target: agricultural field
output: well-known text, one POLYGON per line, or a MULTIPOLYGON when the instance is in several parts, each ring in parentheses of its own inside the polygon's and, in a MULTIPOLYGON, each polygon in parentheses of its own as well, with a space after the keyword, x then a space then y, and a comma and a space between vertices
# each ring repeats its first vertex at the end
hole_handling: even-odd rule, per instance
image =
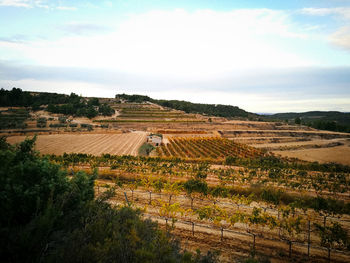
MULTIPOLYGON (((142 132, 129 132, 131 133, 115 134, 108 133, 106 134, 62 134, 42 135, 38 135, 35 148, 43 154, 57 154, 59 155, 65 153, 83 153, 95 155, 99 155, 103 153, 107 154, 122 155, 131 155, 136 156, 139 148, 146 140, 146 133, 142 132)), ((17 143, 24 140, 25 136, 12 136, 7 139, 9 143, 17 143)))
POLYGON ((21 108, 17 107, 15 108, 0 108, 0 128, 1 130, 6 129, 14 129, 18 128, 23 129, 27 127, 26 122, 26 121, 29 117, 30 116, 28 110, 21 108))
POLYGON ((151 103, 117 103, 112 99, 103 101, 115 111, 109 116, 98 115, 92 118, 47 112, 44 108, 34 112, 23 108, 12 109, 3 108, 1 115, 7 126, 12 116, 18 125, 4 127, 1 131, 13 145, 38 132, 35 148, 52 162, 62 164, 72 177, 80 170, 92 173, 97 169, 96 192, 98 197, 108 190, 113 190, 116 194, 108 200, 111 204, 130 206, 141 209, 144 218, 150 218, 180 239, 183 248, 193 252, 199 247, 202 251, 219 250, 222 262, 232 262, 252 254, 269 258, 273 262, 286 262, 286 259, 297 262, 350 262, 350 256, 350 166, 350 135, 345 133, 321 131, 300 125, 290 125, 280 122, 237 120, 207 116, 175 110, 151 103), (154 133, 162 137, 162 144, 158 147, 145 144, 148 135, 154 133), (141 146, 146 150, 139 156, 141 146))
POLYGON ((252 250, 259 254, 264 254, 276 262, 284 262, 288 257, 296 261, 321 262, 349 262, 350 254, 347 250, 344 233, 350 231, 350 179, 349 168, 318 165, 289 163, 283 162, 278 164, 267 157, 264 162, 246 165, 229 165, 198 161, 186 162, 176 158, 127 157, 104 155, 95 157, 81 154, 72 154, 63 156, 49 156, 51 161, 65 165, 73 174, 81 169, 91 173, 93 167, 98 167, 99 178, 96 183, 96 191, 99 195, 108 189, 115 188, 116 195, 110 199, 110 203, 124 205, 128 203, 143 210, 144 217, 157 221, 166 229, 181 238, 182 245, 189 250, 200 247, 202 250, 217 249, 222 252, 220 257, 223 262, 231 262, 243 255, 248 255, 252 250))
POLYGON ((168 139, 169 143, 165 144, 157 148, 157 152, 160 157, 169 157, 190 158, 223 159, 229 156, 233 156, 243 158, 255 158, 260 156, 264 156, 264 153, 260 150, 247 146, 243 144, 239 144, 224 138, 218 137, 198 137, 182 138, 177 137, 168 139))
POLYGON ((307 161, 327 163, 330 162, 340 163, 346 165, 350 165, 350 150, 349 143, 350 135, 347 133, 331 132, 314 130, 307 127, 296 126, 293 131, 291 126, 288 130, 279 128, 274 130, 255 129, 251 130, 226 130, 222 132, 223 136, 237 143, 242 143, 285 157, 296 158, 307 161))
POLYGON ((285 157, 296 158, 312 162, 318 162, 325 163, 329 162, 340 163, 347 165, 350 165, 350 142, 347 140, 334 144, 327 144, 319 146, 318 144, 315 144, 310 147, 304 147, 302 146, 298 149, 291 148, 288 150, 273 150, 272 153, 285 157))
POLYGON ((111 107, 116 111, 118 115, 116 117, 104 119, 103 120, 99 118, 93 121, 100 123, 151 123, 168 123, 197 122, 205 122, 205 119, 203 117, 192 114, 187 114, 181 111, 164 108, 158 105, 150 103, 145 103, 141 104, 137 103, 123 103, 119 104, 115 104, 111 107))

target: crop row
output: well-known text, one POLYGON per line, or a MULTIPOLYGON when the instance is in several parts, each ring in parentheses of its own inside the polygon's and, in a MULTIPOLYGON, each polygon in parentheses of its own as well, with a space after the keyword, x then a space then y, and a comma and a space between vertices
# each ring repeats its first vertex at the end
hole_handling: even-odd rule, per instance
MULTIPOLYGON (((149 210, 155 210, 158 215, 168 221, 176 222, 178 219, 187 221, 192 223, 192 230, 194 236, 194 225, 199 222, 211 223, 221 229, 221 240, 225 230, 233 229, 242 231, 242 229, 254 237, 254 247, 255 245, 255 236, 274 238, 286 242, 291 245, 296 242, 306 243, 309 249, 312 244, 320 244, 330 250, 334 249, 349 250, 349 236, 343 226, 335 221, 329 221, 323 224, 313 217, 305 216, 295 213, 291 207, 285 207, 278 210, 278 213, 269 213, 258 207, 252 207, 248 210, 240 208, 240 204, 237 200, 232 204, 232 208, 222 206, 218 203, 211 204, 200 202, 201 206, 194 208, 184 202, 188 197, 171 188, 171 184, 165 187, 161 197, 151 199, 151 195, 152 191, 160 194, 159 184, 155 181, 154 189, 151 189, 149 181, 145 180, 140 182, 145 190, 142 195, 149 195, 149 199, 146 197, 143 202, 145 204, 149 203, 149 210), (171 198, 165 197, 170 195, 174 196, 171 198)), ((126 185, 119 185, 123 191, 128 190, 132 191, 132 195, 129 201, 133 201, 137 186, 132 182, 126 185)), ((142 203, 138 194, 137 203, 142 203)))
POLYGON ((236 158, 255 158, 260 157, 265 155, 261 150, 231 141, 225 138, 215 137, 198 137, 196 138, 178 138, 170 139, 170 143, 166 145, 161 145, 163 152, 165 152, 165 148, 174 148, 178 149, 176 152, 170 151, 171 156, 183 158, 207 158, 218 159, 216 158, 224 159, 228 156, 232 156, 236 158))

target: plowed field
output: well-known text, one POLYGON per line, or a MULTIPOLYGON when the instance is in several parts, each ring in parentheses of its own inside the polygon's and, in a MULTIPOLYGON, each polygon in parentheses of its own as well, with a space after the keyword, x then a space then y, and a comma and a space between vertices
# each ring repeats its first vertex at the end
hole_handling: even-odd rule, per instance
MULTIPOLYGON (((142 132, 131 132, 133 133, 117 134, 65 134, 39 135, 37 138, 35 149, 39 151, 43 154, 55 154, 60 155, 64 153, 85 153, 95 155, 101 155, 102 153, 106 153, 118 155, 137 155, 139 147, 146 141, 146 133, 142 132)), ((17 143, 24 140, 26 136, 14 136, 7 139, 9 143, 17 143)))

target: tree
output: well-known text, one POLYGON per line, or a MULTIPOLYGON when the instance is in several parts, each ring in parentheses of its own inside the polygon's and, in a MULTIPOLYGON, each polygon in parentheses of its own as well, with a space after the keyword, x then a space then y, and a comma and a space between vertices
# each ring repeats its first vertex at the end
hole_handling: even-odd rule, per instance
POLYGON ((196 196, 201 195, 206 195, 208 191, 208 187, 206 182, 202 180, 194 179, 190 179, 184 183, 184 190, 185 190, 188 197, 190 198, 191 202, 191 209, 193 209, 193 202, 196 196))
POLYGON ((172 198, 174 195, 178 195, 181 191, 182 189, 182 185, 178 182, 171 182, 169 181, 164 184, 164 190, 169 196, 169 200, 168 202, 170 206, 172 198))
POLYGON ((221 235, 221 241, 223 241, 223 238, 224 228, 227 224, 228 216, 227 211, 220 207, 216 205, 211 205, 213 206, 205 206, 200 208, 195 211, 198 215, 199 219, 203 220, 204 219, 211 221, 216 225, 220 227, 221 235))
POLYGON ((149 177, 145 177, 141 179, 141 183, 140 183, 146 190, 149 194, 149 204, 151 204, 152 198, 152 193, 154 181, 156 179, 149 177))
POLYGON ((318 224, 315 224, 316 228, 321 239, 321 245, 327 248, 328 252, 328 259, 330 262, 331 258, 331 249, 336 247, 341 248, 345 248, 343 247, 349 248, 350 242, 348 235, 346 230, 342 228, 340 224, 336 222, 332 222, 332 224, 328 226, 322 226, 318 224))
POLYGON ((32 257, 37 258, 41 253, 45 253, 45 247, 49 245, 54 238, 54 234, 62 230, 66 224, 74 226, 70 221, 75 215, 74 211, 82 209, 85 203, 94 199, 94 192, 93 188, 95 175, 89 176, 82 172, 76 173, 72 179, 68 180, 67 173, 61 170, 59 166, 50 163, 45 159, 40 159, 39 155, 33 149, 36 137, 25 141, 15 147, 8 146, 0 150, 0 159, 2 164, 0 171, 0 205, 1 212, 0 221, 0 247, 2 251, 0 254, 3 259, 14 261, 21 261, 32 257))
POLYGON ((287 241, 289 245, 289 257, 291 257, 292 251, 292 243, 296 241, 304 241, 305 236, 302 233, 303 230, 302 227, 305 223, 303 217, 294 213, 294 208, 292 207, 288 207, 281 209, 282 211, 282 217, 280 217, 278 221, 279 233, 281 239, 287 241))
POLYGON ((99 106, 100 105, 99 100, 98 98, 91 98, 90 100, 89 98, 88 105, 96 106, 99 106))
POLYGON ((274 221, 273 217, 266 214, 261 212, 263 211, 259 208, 254 207, 252 213, 240 218, 243 218, 246 226, 246 231, 251 234, 252 234, 253 238, 253 253, 255 250, 256 236, 260 234, 262 229, 265 225, 269 225, 271 229, 274 227, 274 223, 270 223, 274 221))
POLYGON ((93 106, 89 106, 87 109, 86 116, 89 118, 93 118, 97 116, 98 114, 98 113, 94 108, 93 106))
POLYGON ((132 194, 132 201, 134 201, 134 192, 138 187, 140 184, 139 180, 136 177, 135 179, 127 183, 127 186, 130 190, 132 194))
POLYGON ((240 210, 240 207, 243 206, 247 206, 251 204, 253 202, 254 198, 254 194, 252 193, 247 197, 243 195, 236 194, 231 196, 231 199, 235 205, 236 205, 238 210, 240 210))
POLYGON ((301 120, 300 117, 296 117, 295 120, 295 124, 300 125, 301 124, 301 120))
POLYGON ((178 215, 179 214, 183 215, 186 211, 187 210, 183 209, 179 203, 175 203, 171 204, 167 202, 160 200, 156 200, 158 201, 154 201, 153 204, 155 206, 160 206, 159 210, 158 211, 159 216, 164 218, 166 222, 166 227, 168 231, 168 220, 171 219, 172 221, 172 228, 174 228, 174 224, 176 223, 178 215))
POLYGON ((37 127, 42 128, 46 127, 47 123, 47 122, 46 118, 39 118, 37 121, 37 127))
POLYGON ((94 199, 94 180, 96 175, 89 176, 83 172, 76 172, 70 180, 66 171, 59 166, 41 158, 33 149, 35 138, 24 142, 15 147, 8 145, 4 140, 0 139, 0 233, 0 262, 7 262, 135 262, 216 262, 218 258, 208 253, 208 256, 194 255, 187 252, 181 252, 179 244, 170 234, 161 231, 156 222, 141 219, 140 211, 127 207, 114 207, 107 201, 114 195, 113 191, 108 191, 94 199))
POLYGON ((161 199, 161 194, 164 187, 164 180, 161 178, 157 178, 159 179, 155 179, 153 182, 153 186, 155 190, 156 193, 159 193, 161 199))
POLYGON ((228 196, 228 189, 222 186, 216 186, 210 190, 208 196, 209 199, 212 200, 214 205, 218 202, 218 198, 224 198, 228 196))

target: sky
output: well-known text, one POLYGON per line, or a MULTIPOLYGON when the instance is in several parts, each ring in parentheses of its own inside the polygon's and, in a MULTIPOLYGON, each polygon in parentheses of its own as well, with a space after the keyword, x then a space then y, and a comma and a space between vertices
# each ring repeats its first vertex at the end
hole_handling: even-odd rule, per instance
POLYGON ((73 92, 83 96, 112 97, 120 93, 147 95, 159 99, 177 99, 200 103, 225 104, 237 106, 248 111, 258 113, 299 112, 315 110, 333 110, 350 112, 350 0, 293 0, 287 1, 267 0, 263 1, 207 0, 117 0, 113 1, 95 0, 0 0, 0 88, 9 89, 15 87, 30 91, 56 92, 69 94, 73 92))

